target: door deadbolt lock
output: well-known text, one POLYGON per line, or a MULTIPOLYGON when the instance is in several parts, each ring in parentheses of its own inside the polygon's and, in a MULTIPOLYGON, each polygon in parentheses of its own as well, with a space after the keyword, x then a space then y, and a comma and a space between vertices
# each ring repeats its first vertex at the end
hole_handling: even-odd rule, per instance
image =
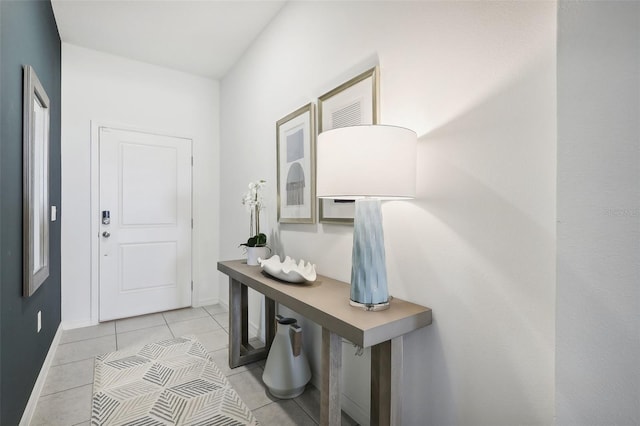
POLYGON ((104 210, 106 211, 102 211, 102 224, 105 225, 109 225, 110 223, 110 211, 108 210, 104 210))
POLYGON ((102 234, 103 237, 105 238, 109 238, 111 234, 107 231, 104 231, 102 234))

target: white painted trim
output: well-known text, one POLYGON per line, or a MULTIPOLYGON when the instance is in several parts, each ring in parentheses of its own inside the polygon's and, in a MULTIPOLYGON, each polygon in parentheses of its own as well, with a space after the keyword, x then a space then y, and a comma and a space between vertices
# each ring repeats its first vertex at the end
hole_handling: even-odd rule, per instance
POLYGON ((199 307, 213 305, 221 303, 219 302, 219 298, 208 298, 206 299, 194 300, 193 305, 193 307, 199 307))
POLYGON ((90 139, 91 169, 90 183, 91 189, 91 205, 90 212, 91 216, 90 220, 91 226, 90 242, 91 252, 91 275, 90 292, 91 298, 90 319, 91 323, 97 324, 99 320, 99 290, 98 286, 99 280, 99 222, 99 149, 98 145, 99 139, 99 129, 103 124, 91 119, 91 135, 90 139))
POLYGON ((229 307, 228 301, 220 299, 218 299, 218 304, 219 304, 225 308, 228 313, 229 307))
MULTIPOLYGON (((191 145, 191 155, 193 159, 195 138, 188 136, 173 135, 173 132, 154 129, 147 129, 132 125, 98 120, 90 120, 91 132, 90 140, 91 166, 90 182, 91 190, 91 205, 90 209, 91 215, 91 234, 90 238, 91 256, 91 281, 90 285, 91 303, 90 325, 95 325, 99 323, 99 238, 100 231, 99 176, 99 128, 106 127, 116 129, 177 138, 189 140, 191 145)), ((195 276, 195 269, 194 260, 197 253, 195 251, 197 234, 192 226, 191 251, 191 279, 193 283, 191 294, 191 306, 198 301, 199 292, 198 283, 195 276)), ((192 163, 191 176, 191 218, 195 221, 195 199, 196 195, 193 190, 194 186, 194 171, 192 163)), ((86 320, 69 323, 70 328, 77 328, 81 326, 75 324, 87 324, 86 320)))
POLYGON ((62 335, 62 326, 59 325, 55 335, 51 344, 44 362, 41 368, 37 379, 35 383, 19 424, 19 426, 29 426, 34 415, 39 398, 46 381, 50 366, 53 360, 60 340, 62 335))
POLYGON ((364 425, 370 425, 370 417, 368 412, 351 399, 343 392, 341 395, 341 402, 342 410, 355 420, 357 424, 364 425))
POLYGON ((260 328, 259 326, 254 323, 250 321, 249 320, 248 330, 249 338, 258 338, 264 341, 264 333, 260 328))
POLYGON ((98 324, 97 320, 95 323, 90 320, 81 320, 77 321, 64 321, 61 325, 63 330, 68 330, 85 327, 98 325, 98 324))

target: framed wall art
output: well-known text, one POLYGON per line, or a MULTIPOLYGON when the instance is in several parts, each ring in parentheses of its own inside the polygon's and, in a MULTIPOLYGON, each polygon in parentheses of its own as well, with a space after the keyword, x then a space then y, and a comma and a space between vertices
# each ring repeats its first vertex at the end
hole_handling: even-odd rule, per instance
MULTIPOLYGON (((378 124, 379 106, 378 85, 379 75, 377 66, 366 71, 319 97, 318 102, 318 121, 319 133, 328 130, 343 127, 364 124, 378 124)), ((355 205, 353 200, 341 200, 319 199, 319 221, 327 223, 353 224, 355 205)))
POLYGON ((50 103, 47 95, 33 68, 25 64, 23 82, 23 295, 28 298, 42 285, 49 275, 49 135, 50 103))
POLYGON ((279 223, 316 223, 315 173, 315 142, 316 136, 314 103, 309 103, 276 122, 277 154, 277 215, 279 223))

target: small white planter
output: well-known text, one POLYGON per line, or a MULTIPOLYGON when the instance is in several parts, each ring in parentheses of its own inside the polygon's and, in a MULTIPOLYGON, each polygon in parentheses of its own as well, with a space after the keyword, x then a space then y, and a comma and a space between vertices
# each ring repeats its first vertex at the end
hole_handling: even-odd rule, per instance
POLYGON ((264 259, 267 257, 268 249, 267 247, 246 247, 247 253, 247 265, 256 266, 258 265, 258 258, 264 259))

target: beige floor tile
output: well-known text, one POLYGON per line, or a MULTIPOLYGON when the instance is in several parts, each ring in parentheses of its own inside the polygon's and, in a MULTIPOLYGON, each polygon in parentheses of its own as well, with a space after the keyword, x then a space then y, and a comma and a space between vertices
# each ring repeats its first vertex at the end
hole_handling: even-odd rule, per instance
POLYGON ((50 367, 47 376, 46 381, 40 396, 45 396, 54 393, 93 383, 94 361, 93 357, 85 360, 50 367))
POLYGON ((59 365, 91 358, 97 355, 114 351, 116 350, 116 335, 111 335, 93 339, 89 339, 71 343, 61 344, 58 346, 52 365, 59 365))
POLYGON ((168 324, 175 337, 189 335, 209 332, 221 329, 220 325, 209 316, 192 319, 168 324))
POLYGON ((92 326, 68 330, 64 330, 60 340, 61 344, 69 343, 84 340, 106 336, 115 334, 115 329, 114 322, 110 321, 110 322, 101 323, 95 326, 92 326))
POLYGON ((249 343, 255 348, 262 348, 266 345, 265 344, 260 338, 256 337, 249 339, 249 343))
POLYGON ((262 369, 253 369, 228 377, 228 378, 232 386, 238 393, 240 397, 246 404, 252 410, 263 406, 277 400, 277 399, 270 395, 262 383, 262 369))
POLYGON ((195 336, 203 345, 208 352, 215 351, 219 349, 223 349, 228 347, 228 334, 223 329, 219 329, 211 332, 201 333, 196 333, 195 336))
POLYGON ((166 323, 164 317, 162 313, 156 313, 152 314, 129 318, 118 320, 115 321, 116 325, 116 329, 117 333, 123 333, 156 326, 165 325, 166 323))
POLYGON ((295 398, 296 403, 301 406, 301 408, 317 422, 319 422, 320 416, 320 399, 321 395, 319 390, 312 385, 308 383, 303 394, 295 398))
MULTIPOLYGON (((315 422, 319 423, 320 419, 320 399, 321 395, 319 390, 309 382, 306 387, 304 393, 293 400, 302 408, 304 412, 308 414, 315 422)), ((345 413, 342 411, 342 426, 356 426, 358 423, 345 413)))
POLYGON ((234 368, 233 369, 229 368, 229 360, 228 349, 225 348, 211 352, 210 351, 210 355, 223 374, 228 377, 237 374, 256 368, 261 368, 258 362, 241 366, 234 368))
POLYGON ((214 315, 222 313, 228 312, 227 308, 224 306, 220 304, 216 304, 214 305, 210 305, 202 307, 211 315, 214 315))
POLYGON ((341 424, 344 426, 359 426, 359 424, 352 418, 343 411, 341 416, 342 418, 341 424))
POLYGON ((181 309, 169 311, 163 313, 165 319, 167 323, 171 323, 209 316, 209 314, 202 308, 184 308, 186 309, 181 309))
POLYGON ((91 412, 92 384, 56 393, 42 397, 39 400, 32 420, 29 426, 76 425, 90 420, 91 412))
POLYGON ((219 323, 221 327, 227 330, 229 329, 229 318, 228 313, 221 313, 213 315, 213 318, 219 323))
POLYGON ((118 350, 135 347, 142 346, 146 344, 173 338, 173 336, 167 325, 152 327, 124 333, 117 333, 117 346, 118 350))
MULTIPOLYGON (((263 425, 315 425, 319 420, 320 392, 309 383, 304 394, 294 400, 279 400, 269 394, 262 381, 264 360, 234 369, 228 368, 228 333, 223 327, 228 328, 228 314, 222 305, 212 305, 202 308, 191 308, 115 321, 83 329, 71 330, 63 335, 63 342, 59 346, 31 424, 35 426, 50 425, 89 426, 90 417, 94 356, 116 350, 126 348, 133 347, 182 335, 195 335, 207 349, 216 363, 245 402, 263 425)), ((354 421, 343 413, 342 425, 356 425, 354 421)), ((264 344, 251 338, 252 345, 258 347, 264 344)))
POLYGON ((263 425, 294 426, 314 426, 317 424, 292 400, 280 400, 254 410, 254 414, 259 423, 263 425))

